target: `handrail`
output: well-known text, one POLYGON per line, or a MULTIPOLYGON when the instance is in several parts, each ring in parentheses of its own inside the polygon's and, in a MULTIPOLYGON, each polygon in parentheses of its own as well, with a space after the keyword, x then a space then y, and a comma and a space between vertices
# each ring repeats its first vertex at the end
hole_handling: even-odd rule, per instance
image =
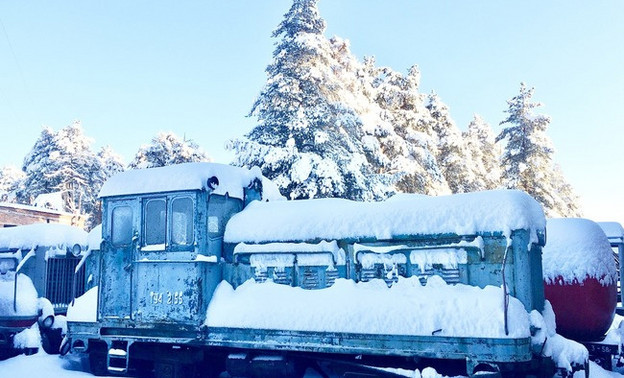
POLYGON ((504 253, 501 272, 502 272, 503 289, 504 309, 504 324, 505 334, 509 336, 508 325, 508 315, 509 299, 509 295, 507 291, 507 288, 505 274, 505 270, 507 255, 509 249, 508 245, 504 253))

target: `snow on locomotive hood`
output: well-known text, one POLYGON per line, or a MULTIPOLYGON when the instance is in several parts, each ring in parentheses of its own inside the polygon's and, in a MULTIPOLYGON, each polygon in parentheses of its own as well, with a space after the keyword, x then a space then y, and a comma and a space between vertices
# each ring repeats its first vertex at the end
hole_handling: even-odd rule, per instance
POLYGON ((13 249, 30 250, 38 246, 46 246, 57 247, 60 249, 71 247, 76 244, 86 247, 87 243, 87 232, 79 228, 63 224, 51 223, 38 223, 33 224, 0 229, 0 248, 13 249))
POLYGON ((561 276, 565 283, 582 282, 588 277, 597 279, 605 286, 617 281, 617 274, 612 250, 609 242, 601 227, 591 220, 578 218, 547 219, 547 236, 548 240, 543 250, 543 277, 548 282, 554 282, 557 277, 561 276))
POLYGON ((534 199, 524 192, 516 190, 495 190, 443 196, 403 195, 381 202, 358 202, 342 199, 322 199, 253 203, 240 213, 233 216, 226 226, 224 241, 234 243, 241 242, 256 243, 290 241, 330 240, 356 238, 374 238, 381 240, 403 235, 434 234, 453 233, 459 235, 473 235, 479 232, 501 232, 508 237, 514 229, 528 229, 531 234, 531 242, 538 242, 537 233, 545 230, 545 220, 542 208, 534 199))
POLYGON ((136 169, 118 173, 107 180, 102 187, 98 197, 107 197, 127 195, 190 190, 206 190, 210 178, 215 177, 219 180, 212 193, 224 195, 228 192, 228 196, 244 199, 244 188, 249 186, 256 179, 261 179, 263 187, 263 199, 275 200, 283 198, 273 183, 269 180, 262 176, 260 169, 256 167, 249 169, 216 163, 194 162, 173 165, 155 168, 136 169))

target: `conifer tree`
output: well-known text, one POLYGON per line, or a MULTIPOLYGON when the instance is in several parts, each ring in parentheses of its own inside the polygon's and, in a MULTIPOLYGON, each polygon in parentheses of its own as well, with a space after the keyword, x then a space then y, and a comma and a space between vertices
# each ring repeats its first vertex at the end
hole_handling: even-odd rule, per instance
POLYGON ((80 121, 76 121, 57 132, 48 127, 44 127, 40 136, 31 150, 24 159, 23 170, 25 177, 18 189, 18 199, 23 203, 32 204, 38 195, 61 191, 64 205, 63 210, 71 213, 91 215, 98 201, 97 196, 99 188, 91 182, 97 168, 97 157, 91 150, 92 139, 84 135, 80 121))
POLYGON ((478 179, 475 181, 476 185, 475 190, 489 190, 501 187, 501 179, 500 158, 502 151, 495 141, 495 136, 489 124, 480 116, 475 114, 472 120, 468 126, 468 130, 462 134, 469 157, 468 161, 470 162, 472 171, 478 179))
POLYGON ((196 143, 189 139, 181 139, 172 132, 159 132, 152 140, 150 145, 145 145, 140 148, 133 160, 129 165, 130 168, 136 169, 160 167, 175 164, 190 162, 212 161, 207 155, 196 143))
POLYGON ((450 115, 448 107, 441 101, 436 93, 432 92, 429 96, 429 101, 427 106, 433 119, 432 127, 437 136, 438 141, 436 158, 439 165, 452 193, 461 193, 474 191, 479 189, 478 179, 474 174, 471 168, 471 164, 459 130, 450 115))
POLYGON ((386 121, 390 127, 384 129, 377 133, 382 152, 391 161, 385 168, 391 172, 396 172, 399 177, 395 185, 398 191, 409 193, 418 193, 434 195, 448 193, 449 189, 435 156, 437 146, 435 133, 432 127, 433 120, 424 102, 425 96, 418 91, 420 76, 420 72, 417 66, 412 66, 405 76, 388 67, 374 68, 371 60, 368 60, 368 73, 373 77, 372 84, 375 95, 374 99, 380 108, 381 119, 386 121))
POLYGON ((53 173, 57 168, 55 160, 60 154, 57 144, 56 134, 49 126, 44 126, 39 137, 30 151, 25 157, 22 167, 25 177, 23 183, 17 191, 17 198, 20 203, 31 204, 38 195, 51 192, 60 184, 59 177, 53 173))
POLYGON ((562 197, 558 191, 571 189, 561 173, 554 164, 552 157, 554 150, 551 140, 546 134, 546 130, 550 122, 550 117, 535 113, 535 109, 543 104, 531 101, 535 88, 528 88, 521 82, 520 93, 508 101, 507 118, 499 124, 507 125, 497 137, 495 141, 507 140, 502 158, 503 180, 503 185, 508 188, 523 190, 535 198, 544 208, 546 215, 550 217, 578 215, 578 207, 575 196, 568 194, 562 197))
POLYGON ((24 173, 19 169, 13 166, 5 166, 0 169, 0 202, 16 202, 16 194, 21 184, 25 177, 24 173))
POLYGON ((65 204, 65 210, 72 213, 90 214, 97 199, 97 193, 90 183, 90 179, 96 157, 91 149, 92 139, 85 136, 80 122, 76 121, 57 132, 55 138, 58 154, 52 155, 53 161, 52 170, 49 174, 49 178, 57 183, 51 190, 62 192, 65 204))
POLYGON ((292 6, 271 36, 280 39, 276 44, 272 62, 266 69, 268 76, 267 82, 252 107, 250 115, 256 116, 259 124, 244 138, 231 141, 228 148, 235 152, 234 164, 242 166, 259 166, 265 176, 273 180, 278 186, 282 194, 290 198, 341 197, 362 200, 383 198, 387 191, 383 178, 375 173, 364 152, 362 123, 357 113, 339 98, 344 85, 334 70, 341 67, 341 63, 336 61, 331 43, 324 37, 325 23, 318 13, 317 0, 294 0, 292 6))
MULTIPOLYGON (((90 185, 93 189, 93 193, 98 195, 101 188, 106 180, 115 174, 125 170, 125 165, 122 159, 118 154, 114 152, 110 146, 103 146, 97 154, 90 177, 90 185)), ((91 228, 101 223, 102 212, 101 211, 101 202, 95 197, 91 215, 87 227, 91 228)))

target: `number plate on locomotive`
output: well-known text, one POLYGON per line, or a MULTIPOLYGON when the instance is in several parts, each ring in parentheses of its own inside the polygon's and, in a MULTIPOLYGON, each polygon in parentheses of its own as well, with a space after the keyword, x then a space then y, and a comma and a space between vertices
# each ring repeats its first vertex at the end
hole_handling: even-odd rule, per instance
POLYGON ((591 355, 609 354, 613 355, 617 355, 618 353, 618 346, 613 344, 590 343, 584 343, 588 350, 591 355))
POLYGON ((183 298, 183 294, 181 291, 169 292, 170 291, 164 292, 153 292, 154 291, 150 292, 150 299, 151 297, 150 303, 154 305, 164 304, 171 305, 182 305, 184 302, 183 298))

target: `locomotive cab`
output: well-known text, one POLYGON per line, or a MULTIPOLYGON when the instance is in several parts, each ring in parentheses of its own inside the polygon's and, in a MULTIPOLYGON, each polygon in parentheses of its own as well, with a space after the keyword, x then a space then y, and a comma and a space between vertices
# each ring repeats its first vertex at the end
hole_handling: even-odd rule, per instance
MULTIPOLYGON (((189 163, 172 166, 124 172, 113 177, 104 185, 100 194, 103 210, 101 247, 98 255, 99 277, 97 320, 101 342, 75 339, 71 348, 83 351, 88 344, 90 350, 124 350, 123 358, 110 352, 91 365, 100 372, 123 372, 128 370, 130 345, 155 333, 163 340, 173 343, 197 340, 211 294, 222 279, 222 247, 225 225, 232 215, 242 210, 246 203, 259 198, 262 190, 261 177, 246 169, 211 163, 189 163)), ((137 356, 150 352, 137 347, 132 351, 137 356)))

